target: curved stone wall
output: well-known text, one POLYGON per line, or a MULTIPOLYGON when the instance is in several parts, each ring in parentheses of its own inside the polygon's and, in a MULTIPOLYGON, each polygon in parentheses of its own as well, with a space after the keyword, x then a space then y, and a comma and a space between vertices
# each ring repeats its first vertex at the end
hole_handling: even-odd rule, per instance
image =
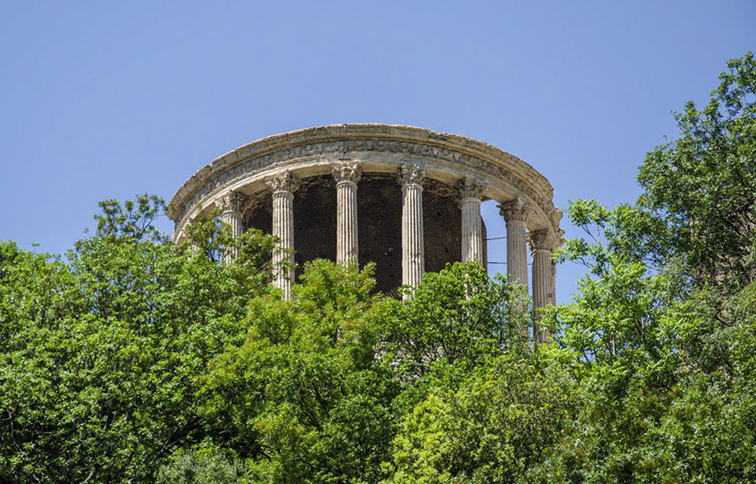
MULTIPOLYGON (((298 264, 319 256, 339 260, 377 261, 379 288, 387 293, 400 284, 416 285, 425 270, 437 270, 454 260, 484 260, 486 250, 479 203, 491 199, 499 201, 508 232, 507 251, 508 272, 511 278, 528 284, 527 242, 534 254, 533 293, 537 308, 554 302, 554 268, 548 256, 561 243, 560 211, 553 206, 553 188, 544 177, 524 161, 489 144, 461 136, 406 126, 371 124, 348 124, 312 128, 271 136, 246 145, 224 155, 198 171, 178 191, 169 205, 169 216, 175 223, 174 242, 183 241, 185 226, 201 213, 220 205, 225 218, 238 232, 253 226, 279 236, 284 247, 294 247, 298 264)), ((286 274, 278 282, 287 293, 286 274)))

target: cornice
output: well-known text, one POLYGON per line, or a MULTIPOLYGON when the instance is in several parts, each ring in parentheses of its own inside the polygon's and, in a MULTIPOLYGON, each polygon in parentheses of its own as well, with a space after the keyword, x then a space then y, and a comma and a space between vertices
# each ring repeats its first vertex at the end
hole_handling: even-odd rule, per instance
POLYGON ((522 160, 487 143, 458 135, 436 132, 428 129, 406 126, 378 124, 345 124, 304 129, 271 136, 255 141, 223 155, 199 170, 177 191, 170 204, 169 217, 175 221, 181 220, 190 208, 219 187, 237 178, 256 171, 262 171, 281 162, 316 156, 334 157, 356 152, 381 152, 402 154, 459 165, 463 168, 481 171, 490 176, 503 180, 545 207, 551 203, 553 188, 546 178, 522 160))

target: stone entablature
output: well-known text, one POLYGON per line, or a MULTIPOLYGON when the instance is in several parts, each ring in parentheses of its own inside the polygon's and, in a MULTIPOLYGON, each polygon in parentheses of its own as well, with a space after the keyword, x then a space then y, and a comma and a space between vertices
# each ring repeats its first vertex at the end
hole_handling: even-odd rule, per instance
POLYGON ((401 165, 408 163, 422 164, 426 169, 427 176, 453 187, 467 176, 486 184, 481 200, 495 199, 501 202, 521 197, 534 209, 528 220, 528 225, 533 231, 548 228, 557 228, 562 214, 552 204, 553 188, 544 177, 524 161, 489 144, 461 136, 442 133, 415 127, 374 124, 347 124, 306 129, 272 136, 250 143, 220 157, 197 172, 179 189, 169 205, 169 217, 177 223, 173 241, 179 242, 183 236, 184 225, 202 210, 213 206, 230 189, 250 195, 263 190, 265 179, 284 169, 292 170, 300 178, 330 173, 332 163, 344 158, 360 160, 362 172, 395 173, 401 165))

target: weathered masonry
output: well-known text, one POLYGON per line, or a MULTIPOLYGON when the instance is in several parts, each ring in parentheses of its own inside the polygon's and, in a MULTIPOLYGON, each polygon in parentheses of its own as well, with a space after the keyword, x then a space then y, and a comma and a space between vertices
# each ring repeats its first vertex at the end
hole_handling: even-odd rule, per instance
MULTIPOLYGON (((401 285, 417 286, 426 271, 437 271, 452 261, 478 261, 486 265, 485 227, 480 214, 481 202, 491 199, 498 201, 507 231, 507 271, 511 279, 528 285, 528 243, 532 253, 532 295, 536 308, 555 303, 555 269, 550 256, 561 242, 560 211, 552 205, 553 189, 545 177, 518 158, 488 144, 465 137, 406 126, 371 124, 351 124, 312 128, 268 137, 241 147, 218 158, 191 177, 171 200, 169 217, 175 222, 174 243, 183 241, 185 227, 203 211, 220 206, 223 218, 237 234, 252 226, 279 237, 281 248, 292 249, 298 268, 306 261, 321 257, 339 261, 375 262, 378 289, 389 294, 401 285)), ((296 274, 278 274, 275 282, 289 298, 291 282, 296 274)), ((289 257, 288 253, 276 253, 276 258, 289 257)))

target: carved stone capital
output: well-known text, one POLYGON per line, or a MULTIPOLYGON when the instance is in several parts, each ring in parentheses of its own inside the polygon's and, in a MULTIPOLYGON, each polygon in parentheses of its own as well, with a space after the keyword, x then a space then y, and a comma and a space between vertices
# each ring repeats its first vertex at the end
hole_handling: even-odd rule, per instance
POLYGON ((292 174, 288 169, 285 172, 266 181, 267 186, 272 190, 273 194, 282 193, 293 194, 299 187, 300 183, 297 177, 292 174))
POLYGON ((564 244, 564 235, 565 231, 560 228, 556 230, 555 241, 554 249, 556 249, 560 247, 564 244))
POLYGON ((401 167, 399 176, 400 182, 403 186, 412 185, 417 185, 421 186, 425 178, 426 170, 424 166, 417 164, 406 164, 401 167))
POLYGON ((553 232, 549 229, 541 229, 543 230, 533 231, 528 233, 527 238, 532 252, 540 250, 546 250, 550 252, 554 249, 555 243, 555 237, 553 232))
POLYGON ((514 199, 503 203, 497 206, 500 208, 500 215, 504 218, 507 223, 513 221, 525 221, 527 216, 531 209, 520 197, 514 199))
POLYGON ((563 216, 563 212, 558 208, 554 207, 554 208, 549 215, 549 217, 553 227, 556 229, 558 227, 561 220, 563 216))
POLYGON ((351 183, 356 184, 361 178, 362 174, 359 161, 340 161, 332 165, 332 174, 337 185, 343 183, 351 183))
POLYGON ((464 200, 468 198, 472 198, 480 200, 482 193, 485 188, 485 185, 476 180, 469 177, 467 177, 459 182, 458 187, 458 193, 461 200, 464 200))
POLYGON ((555 231, 550 229, 544 229, 528 233, 527 237, 532 253, 534 253, 539 250, 546 250, 553 253, 555 250, 563 244, 563 236, 564 232, 561 228, 555 231))
POLYGON ((224 194, 217 203, 217 204, 221 211, 221 213, 237 212, 241 213, 245 199, 245 197, 242 193, 235 191, 230 190, 224 194))

